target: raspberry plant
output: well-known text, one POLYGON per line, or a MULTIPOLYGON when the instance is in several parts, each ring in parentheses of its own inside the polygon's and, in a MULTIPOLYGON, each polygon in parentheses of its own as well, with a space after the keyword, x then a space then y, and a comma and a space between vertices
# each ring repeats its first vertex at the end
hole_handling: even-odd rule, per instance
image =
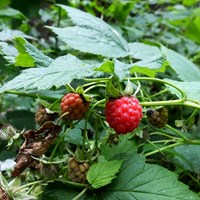
MULTIPOLYGON (((168 199, 199 200, 199 183, 200 162, 198 154, 200 146, 199 132, 200 116, 200 100, 199 96, 200 80, 200 68, 183 55, 178 53, 178 48, 173 50, 169 48, 169 44, 159 40, 148 40, 149 27, 143 34, 144 39, 138 38, 133 41, 134 37, 129 26, 132 22, 133 12, 137 12, 133 3, 117 1, 110 4, 102 1, 100 5, 94 2, 82 11, 71 6, 61 5, 56 5, 43 12, 47 18, 51 17, 51 25, 46 26, 49 36, 47 45, 51 51, 47 52, 42 40, 34 40, 38 35, 29 36, 21 32, 10 31, 9 38, 0 43, 2 56, 7 65, 15 66, 15 70, 8 73, 0 67, 1 72, 0 103, 0 136, 4 149, 6 145, 14 158, 15 162, 10 168, 3 169, 0 175, 0 188, 6 199, 74 199, 119 199, 156 199, 163 200, 168 199), (92 10, 98 15, 105 15, 104 21, 88 12, 92 10), (116 21, 120 29, 116 29, 108 23, 116 21), (107 13, 102 13, 105 8, 107 13), (24 119, 30 119, 29 123, 24 119), (55 44, 50 43, 55 40, 55 44)), ((162 27, 167 24, 174 27, 174 23, 167 22, 162 24, 156 28, 162 27)), ((137 3, 138 8, 145 9, 144 2, 137 3)), ((18 18, 27 21, 26 17, 18 13, 18 18)), ((191 37, 192 32, 186 31, 186 35, 191 37)), ((141 25, 135 24, 137 28, 143 30, 141 25)), ((190 50, 188 42, 186 52, 190 50)), ((197 55, 193 61, 198 61, 197 55)), ((162 10, 167 5, 163 4, 162 10)), ((5 34, 4 30, 0 34, 5 34)))

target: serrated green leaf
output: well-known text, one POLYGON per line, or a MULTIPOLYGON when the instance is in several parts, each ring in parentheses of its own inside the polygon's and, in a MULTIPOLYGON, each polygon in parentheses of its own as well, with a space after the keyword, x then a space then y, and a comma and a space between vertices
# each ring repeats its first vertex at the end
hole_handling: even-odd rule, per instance
POLYGON ((67 56, 63 56, 59 57, 52 62, 49 66, 50 67, 33 68, 27 69, 22 71, 22 73, 10 81, 6 83, 3 87, 0 88, 0 93, 1 93, 8 90, 17 89, 38 89, 40 90, 45 89, 49 89, 54 86, 59 87, 66 84, 71 82, 75 78, 79 79, 84 77, 91 76, 95 73, 93 70, 94 67, 90 65, 85 63, 77 58, 77 57, 70 55, 65 55, 67 56))
POLYGON ((96 17, 84 12, 74 8, 63 5, 58 5, 66 11, 71 20, 76 26, 61 28, 49 27, 52 31, 56 33, 61 40, 66 43, 71 47, 77 50, 81 51, 113 58, 120 57, 124 57, 128 55, 128 51, 129 49, 128 45, 125 40, 121 37, 117 31, 100 19, 96 17))
POLYGON ((132 73, 136 72, 147 75, 147 76, 151 77, 155 77, 156 73, 161 72, 165 72, 165 63, 166 61, 162 54, 159 54, 152 57, 148 57, 147 59, 143 60, 137 62, 132 64, 132 67, 130 67, 130 72, 132 73))
POLYGON ((112 161, 109 161, 100 163, 96 163, 92 165, 87 173, 87 178, 88 182, 92 185, 93 188, 97 188, 96 189, 106 185, 112 182, 113 179, 116 178, 116 173, 118 173, 123 162, 123 160, 116 160, 112 161))
POLYGON ((15 62, 15 58, 18 54, 17 49, 5 42, 0 42, 0 54, 2 55, 4 59, 8 61, 8 62, 13 64, 15 62))
POLYGON ((166 58, 169 63, 171 67, 177 74, 180 79, 184 81, 199 81, 200 79, 200 69, 193 63, 185 57, 182 55, 174 51, 163 46, 162 45, 161 49, 163 53, 166 57, 166 58))
POLYGON ((200 146, 199 145, 195 145, 183 144, 185 145, 181 145, 174 148, 175 152, 177 152, 177 153, 173 159, 173 160, 177 165, 182 167, 184 170, 188 170, 192 172, 199 173, 200 173, 200 153, 199 155, 200 150, 200 146))
POLYGON ((16 37, 13 41, 14 41, 16 47, 19 53, 19 54, 16 58, 15 66, 27 67, 31 67, 36 66, 36 65, 41 67, 45 67, 49 66, 49 65, 53 60, 49 57, 45 55, 35 47, 26 40, 25 39, 20 37, 16 37))
POLYGON ((105 200, 113 200, 136 199, 141 200, 145 199, 152 200, 199 200, 200 198, 196 194, 189 190, 187 186, 177 180, 177 175, 171 172, 164 168, 157 165, 148 164, 144 165, 144 159, 136 154, 131 156, 133 157, 128 156, 121 169, 117 179, 113 180, 112 185, 107 186, 104 190, 100 195, 101 198, 105 200))
MULTIPOLYGON (((178 87, 186 93, 188 101, 189 100, 191 100, 199 102, 200 105, 200 80, 198 81, 193 81, 189 82, 187 81, 183 82, 175 81, 169 79, 165 79, 169 82, 170 82, 178 87)), ((173 87, 167 86, 172 93, 176 95, 176 96, 180 98, 181 96, 180 97, 180 92, 174 89, 173 87)))

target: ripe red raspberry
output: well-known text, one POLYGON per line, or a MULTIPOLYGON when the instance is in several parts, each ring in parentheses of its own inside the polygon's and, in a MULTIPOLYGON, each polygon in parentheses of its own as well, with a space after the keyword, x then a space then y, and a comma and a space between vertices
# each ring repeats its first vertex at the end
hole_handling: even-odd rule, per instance
POLYGON ((142 117, 142 107, 141 107, 137 98, 133 96, 123 96, 123 97, 116 99, 112 99, 107 101, 105 111, 106 120, 112 129, 113 128, 117 133, 121 134, 125 134, 129 132, 131 132, 136 128, 137 128, 142 117))
POLYGON ((88 110, 89 106, 89 102, 88 102, 80 95, 76 93, 68 93, 62 98, 60 106, 61 106, 62 113, 66 113, 67 114, 63 116, 64 119, 69 120, 78 120, 82 119, 86 111, 88 110))

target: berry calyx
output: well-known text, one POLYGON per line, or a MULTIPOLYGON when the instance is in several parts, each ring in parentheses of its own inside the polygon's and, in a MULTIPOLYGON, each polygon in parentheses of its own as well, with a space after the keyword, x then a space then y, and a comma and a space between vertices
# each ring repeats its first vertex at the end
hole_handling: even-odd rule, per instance
POLYGON ((119 134, 127 134, 125 133, 131 132, 136 128, 137 128, 142 117, 142 108, 137 98, 133 96, 123 96, 123 97, 116 99, 112 99, 108 100, 106 104, 105 111, 106 120, 110 126, 112 128, 119 134))
POLYGON ((61 109, 63 114, 66 113, 66 115, 63 115, 63 119, 70 120, 79 120, 83 118, 86 111, 88 110, 89 106, 89 102, 88 102, 84 99, 82 95, 75 93, 69 93, 62 97, 61 104, 60 103, 61 109))
POLYGON ((168 110, 165 108, 163 107, 158 110, 155 110, 151 109, 147 110, 147 117, 149 121, 149 123, 155 127, 160 128, 164 127, 167 124, 168 120, 168 110))

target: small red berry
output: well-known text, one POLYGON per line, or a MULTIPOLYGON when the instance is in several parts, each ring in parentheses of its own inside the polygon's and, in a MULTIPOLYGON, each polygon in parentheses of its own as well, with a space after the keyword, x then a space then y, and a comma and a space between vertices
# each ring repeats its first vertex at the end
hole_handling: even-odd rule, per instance
POLYGON ((137 98, 133 96, 123 96, 123 97, 116 99, 111 99, 107 101, 105 111, 106 120, 112 129, 113 128, 116 132, 116 133, 123 134, 127 134, 125 133, 131 132, 136 128, 137 128, 142 117, 142 108, 137 98))
POLYGON ((81 95, 74 93, 69 93, 62 97, 61 104, 60 104, 63 115, 65 113, 67 114, 63 116, 64 119, 69 120, 78 120, 82 119, 86 111, 88 110, 89 106, 89 102, 86 101, 81 95))

